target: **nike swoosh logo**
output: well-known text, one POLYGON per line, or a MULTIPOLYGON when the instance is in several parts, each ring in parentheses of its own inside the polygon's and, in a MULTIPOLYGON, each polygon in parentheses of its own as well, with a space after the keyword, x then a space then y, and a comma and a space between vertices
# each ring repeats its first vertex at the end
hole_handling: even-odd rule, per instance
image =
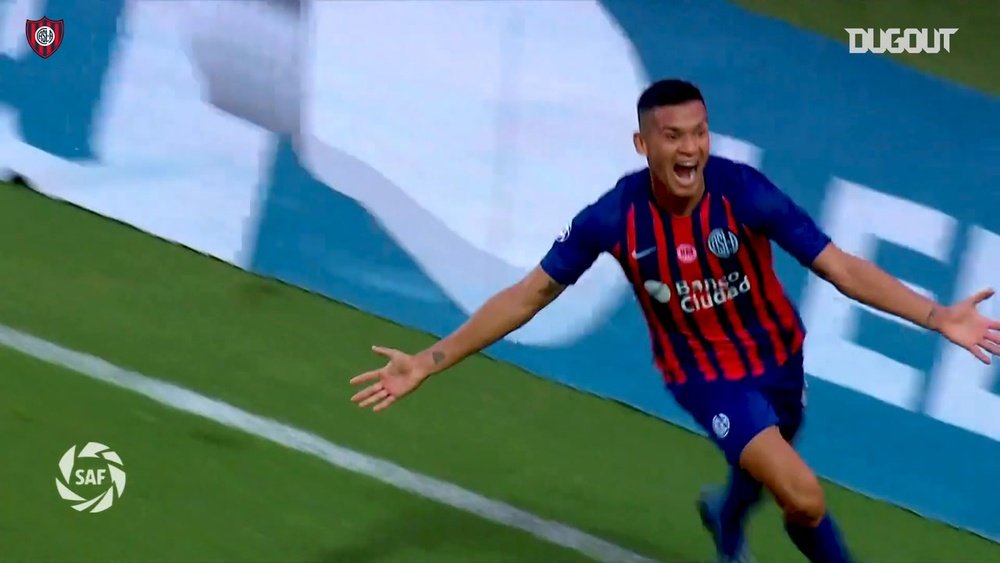
POLYGON ((632 252, 632 258, 637 260, 642 258, 650 254, 656 250, 656 247, 651 247, 639 252, 635 251, 632 252))

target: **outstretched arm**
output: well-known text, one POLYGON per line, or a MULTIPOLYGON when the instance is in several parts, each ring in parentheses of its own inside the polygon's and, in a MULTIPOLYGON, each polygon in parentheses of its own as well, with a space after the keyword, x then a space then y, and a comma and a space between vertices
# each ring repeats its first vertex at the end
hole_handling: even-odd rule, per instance
POLYGON ((466 358, 488 347, 524 325, 561 294, 565 286, 555 281, 539 266, 530 271, 521 281, 497 293, 483 304, 466 322, 450 335, 413 357, 419 370, 429 376, 444 370, 466 358))
POLYGON ((412 356, 398 350, 375 346, 373 351, 389 360, 385 366, 351 378, 351 384, 367 384, 367 386, 353 395, 352 400, 361 408, 373 406, 375 411, 383 410, 418 387, 429 377, 488 347, 526 323, 560 294, 566 286, 557 282, 539 266, 519 282, 499 292, 488 300, 456 331, 427 349, 412 356))
POLYGON ((812 266, 813 271, 832 284, 843 294, 857 301, 907 320, 917 325, 940 333, 954 343, 966 349, 982 362, 990 364, 990 355, 1000 355, 1000 322, 980 315, 975 306, 993 295, 993 290, 986 289, 952 306, 943 306, 915 292, 871 262, 847 253, 831 243, 817 256, 812 266))
POLYGON ((386 366, 352 377, 351 384, 369 384, 351 398, 361 407, 374 406, 375 412, 384 409, 415 389, 429 377, 454 365, 469 356, 479 352, 521 327, 561 294, 565 287, 574 283, 594 262, 602 250, 599 217, 593 206, 589 206, 575 216, 571 225, 557 239, 540 263, 519 282, 499 292, 489 299, 461 326, 452 333, 425 350, 413 355, 392 349, 375 346, 372 351, 388 359, 386 366))
POLYGON ((817 257, 812 266, 812 270, 819 276, 832 284, 844 295, 854 300, 911 322, 918 326, 932 330, 937 330, 936 317, 940 307, 936 302, 915 292, 897 279, 869 261, 845 252, 831 242, 817 257))

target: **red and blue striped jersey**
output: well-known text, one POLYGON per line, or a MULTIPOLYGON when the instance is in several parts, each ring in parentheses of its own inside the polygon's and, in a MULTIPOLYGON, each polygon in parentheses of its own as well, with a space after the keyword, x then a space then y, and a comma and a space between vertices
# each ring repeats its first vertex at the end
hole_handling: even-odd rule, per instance
POLYGON ((621 177, 616 186, 579 212, 542 260, 540 265, 557 283, 573 285, 604 251, 616 257, 635 292, 649 327, 655 361, 667 384, 674 385, 692 381, 736 380, 761 375, 779 366, 801 350, 806 333, 800 317, 774 271, 771 240, 808 268, 831 240, 808 215, 762 173, 751 167, 712 155, 704 169, 706 191, 690 216, 675 216, 659 208, 652 198, 650 170, 646 169, 621 177))

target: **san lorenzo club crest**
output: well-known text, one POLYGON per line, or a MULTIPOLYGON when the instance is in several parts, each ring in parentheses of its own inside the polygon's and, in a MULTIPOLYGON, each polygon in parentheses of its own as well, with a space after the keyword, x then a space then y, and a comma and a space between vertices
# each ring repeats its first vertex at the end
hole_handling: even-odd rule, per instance
POLYGON ((43 59, 46 59, 53 55, 60 47, 64 36, 64 20, 51 20, 46 17, 37 20, 26 20, 25 28, 26 38, 29 45, 34 52, 43 59))
POLYGON ((707 241, 710 251, 718 257, 724 259, 734 256, 739 251, 739 239, 736 234, 728 229, 720 228, 716 228, 711 231, 707 241))

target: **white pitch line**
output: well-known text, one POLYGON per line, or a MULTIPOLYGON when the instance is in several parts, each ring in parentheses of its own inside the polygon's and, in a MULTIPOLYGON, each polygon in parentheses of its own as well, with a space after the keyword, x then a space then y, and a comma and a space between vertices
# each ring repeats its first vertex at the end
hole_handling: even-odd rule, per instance
POLYGON ((234 406, 167 382, 116 366, 98 357, 74 351, 0 324, 0 344, 49 363, 61 366, 100 381, 135 392, 164 405, 203 417, 295 450, 310 454, 340 468, 366 475, 393 486, 468 512, 497 523, 525 531, 548 542, 575 550, 600 561, 615 562, 652 562, 648 558, 561 523, 545 519, 502 502, 487 498, 453 484, 417 473, 390 462, 369 456, 335 444, 316 435, 240 409, 234 406))

